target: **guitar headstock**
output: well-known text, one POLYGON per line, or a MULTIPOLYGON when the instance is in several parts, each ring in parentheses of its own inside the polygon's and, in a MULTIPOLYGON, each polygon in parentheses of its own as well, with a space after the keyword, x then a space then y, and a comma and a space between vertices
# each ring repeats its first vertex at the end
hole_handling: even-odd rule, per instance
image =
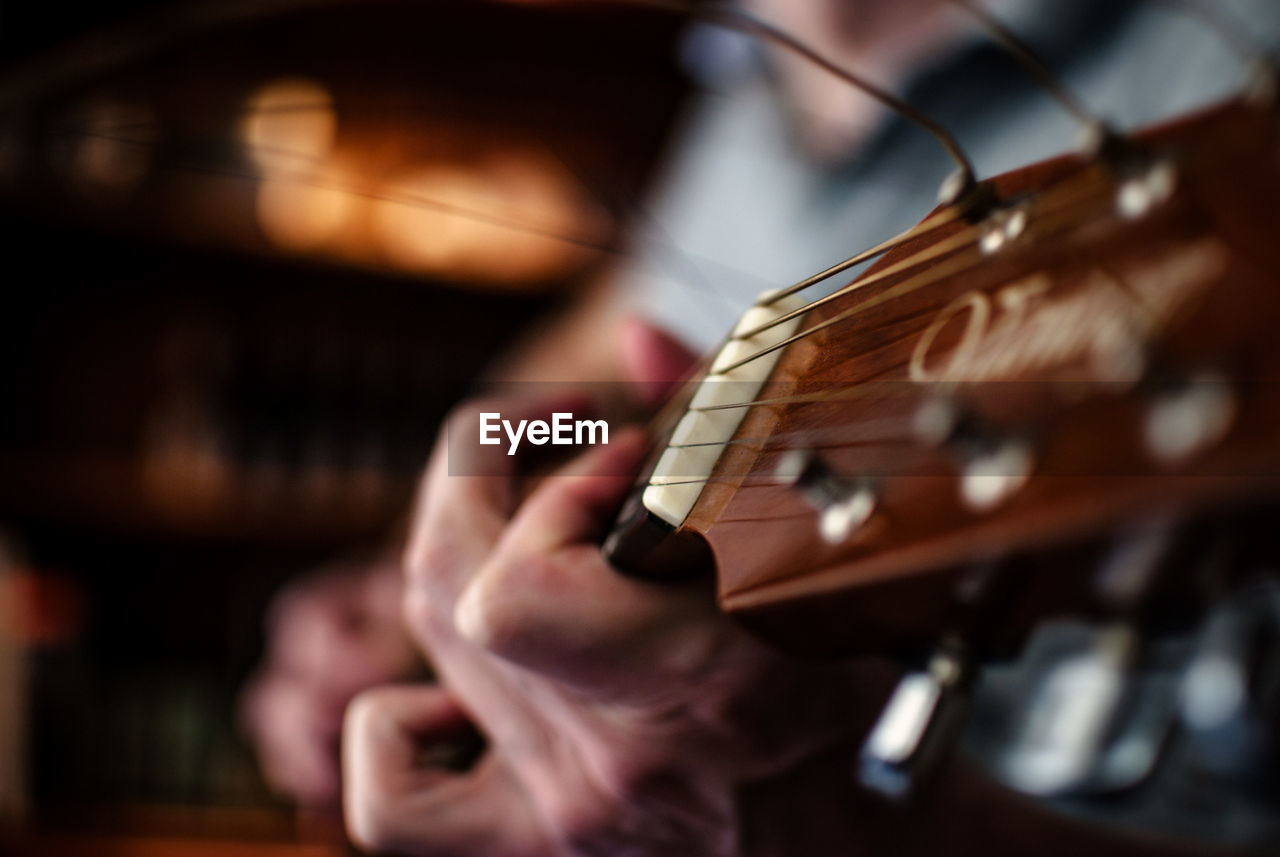
POLYGON ((1274 239, 1280 224, 1280 128, 1272 114, 1237 103, 1134 138, 1116 159, 1068 156, 995 178, 976 206, 938 209, 848 286, 805 305, 796 296, 751 308, 696 388, 642 495, 647 512, 674 532, 703 537, 714 555, 722 604, 789 648, 841 652, 935 639, 965 612, 953 590, 977 569, 1053 547, 1115 539, 1153 519, 1180 520, 1268 497, 1280 489, 1280 446, 1272 431, 1280 412, 1280 249, 1274 239))
POLYGON ((1280 173, 1280 123, 1271 110, 1240 101, 1099 148, 998 176, 881 249, 871 268, 826 298, 764 296, 741 321, 702 379, 607 548, 618 565, 652 573, 713 557, 721 606, 778 647, 804 654, 894 653, 934 661, 930 709, 947 683, 960 683, 968 662, 1014 657, 1050 622, 1081 617, 1145 637, 1163 622, 1191 630, 1208 621, 1217 603, 1276 558, 1268 529, 1280 486, 1280 173))

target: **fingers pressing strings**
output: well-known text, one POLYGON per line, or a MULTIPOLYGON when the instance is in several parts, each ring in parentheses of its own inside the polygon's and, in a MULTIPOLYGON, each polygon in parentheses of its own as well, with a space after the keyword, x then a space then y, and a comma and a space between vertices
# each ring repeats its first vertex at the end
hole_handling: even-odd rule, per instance
POLYGON ((455 609, 454 625, 464 637, 505 659, 606 700, 646 699, 655 689, 635 676, 649 676, 664 683, 678 656, 688 659, 699 647, 699 627, 718 628, 717 623, 687 621, 714 611, 714 601, 699 587, 656 587, 610 572, 591 540, 598 536, 618 500, 627 489, 644 448, 643 434, 627 431, 609 445, 584 454, 539 487, 522 506, 489 557, 468 584, 455 609), (688 628, 691 633, 669 634, 675 623, 688 628))
MULTIPOLYGON (((465 557, 449 557, 449 562, 442 561, 439 534, 460 531, 491 534, 496 539, 518 504, 516 472, 519 462, 500 445, 479 445, 480 427, 484 414, 498 414, 518 420, 549 419, 554 412, 580 410, 588 404, 582 395, 558 391, 541 397, 500 397, 470 401, 449 414, 419 488, 413 519, 422 522, 411 531, 402 561, 406 576, 429 585, 439 597, 452 598, 461 582, 451 567, 465 557), (450 497, 451 503, 433 502, 428 498, 450 497)), ((472 547, 478 553, 469 559, 479 562, 488 547, 487 542, 472 547)))

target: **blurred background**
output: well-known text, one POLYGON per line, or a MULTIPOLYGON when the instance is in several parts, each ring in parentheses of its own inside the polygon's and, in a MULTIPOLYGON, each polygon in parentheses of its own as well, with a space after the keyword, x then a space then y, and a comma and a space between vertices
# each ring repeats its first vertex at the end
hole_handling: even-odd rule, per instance
POLYGON ((331 811, 299 812, 271 794, 235 721, 236 693, 261 655, 265 606, 284 583, 328 560, 390 545, 440 418, 499 351, 575 295, 619 252, 628 212, 655 164, 686 87, 675 62, 678 19, 617 7, 456 0, 277 0, 222 2, 102 1, 92 4, 0 3, 0 240, 5 256, 0 324, 0 852, 23 854, 217 855, 342 853, 340 822, 331 811))

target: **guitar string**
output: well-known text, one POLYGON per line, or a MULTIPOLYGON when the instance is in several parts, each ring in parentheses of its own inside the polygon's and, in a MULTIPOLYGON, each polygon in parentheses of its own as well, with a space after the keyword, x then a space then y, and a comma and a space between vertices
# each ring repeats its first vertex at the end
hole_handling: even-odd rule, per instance
POLYGON ((1082 125, 1088 128, 1105 128, 1103 121, 1087 107, 1071 88, 1049 69, 1045 62, 1029 44, 1016 34, 978 0, 948 0, 952 5, 970 16, 1002 48, 1013 57, 1029 76, 1082 125))
MULTIPOLYGON (((759 398, 738 402, 714 405, 690 409, 701 412, 730 411, 741 408, 752 408, 756 405, 772 405, 829 402, 833 400, 850 400, 860 398, 869 385, 877 384, 877 380, 864 380, 842 385, 835 385, 808 393, 789 395, 783 397, 759 398)), ((917 284, 915 288, 922 288, 939 280, 949 278, 964 270, 964 265, 947 266, 947 270, 940 271, 937 276, 929 276, 917 284)), ((901 385, 902 380, 883 380, 889 384, 901 385)))
MULTIPOLYGON (((868 379, 849 384, 829 386, 809 393, 767 398, 755 398, 749 401, 689 409, 703 412, 771 405, 801 404, 859 400, 870 401, 897 395, 903 385, 901 379, 868 379)), ((907 280, 880 296, 881 302, 952 276, 981 261, 983 257, 964 256, 959 263, 935 267, 921 277, 907 280)), ((1079 221, 1079 213, 1076 209, 1097 201, 1098 194, 1079 197, 1079 204, 1066 209, 1053 209, 1059 216, 1053 219, 1041 218, 1035 221, 1040 240, 1054 236, 1060 231, 1079 221), (1052 228, 1045 229, 1045 224, 1052 224, 1052 228)), ((874 329, 883 329, 901 322, 901 317, 895 317, 874 329)), ((773 437, 783 442, 791 440, 795 436, 790 433, 779 433, 773 437)), ((734 439, 718 442, 705 442, 705 446, 727 446, 733 444, 734 439)), ((671 482, 663 481, 661 485, 692 484, 684 481, 671 482)), ((1053 189, 1061 189, 1063 185, 1074 183, 1068 180, 1055 185, 1053 189)), ((865 304, 853 309, 861 312, 865 304)), ((838 316, 831 321, 843 320, 838 316)), ((889 347, 892 343, 879 347, 889 347)))
MULTIPOLYGON (((718 6, 698 9, 677 0, 622 0, 635 4, 689 13, 715 24, 734 28, 781 45, 832 73, 932 132, 940 131, 931 120, 854 74, 837 66, 791 36, 766 22, 738 9, 718 6)), ((972 0, 949 0, 955 5, 969 12, 1003 45, 1069 110, 1083 122, 1095 120, 1074 95, 1054 77, 1028 47, 993 16, 972 0)), ((411 194, 399 195, 376 194, 315 182, 317 186, 357 195, 428 208, 498 226, 607 253, 622 253, 599 243, 534 227, 411 194)), ((926 231, 927 220, 917 227, 773 294, 767 304, 820 282, 926 231)), ((1225 21, 1200 5, 1182 0, 1157 0, 1164 5, 1197 15, 1243 52, 1256 47, 1241 28, 1229 26, 1225 21)), ((268 112, 316 109, 317 104, 289 104, 270 107, 268 112)), ((954 218, 957 209, 951 207, 931 225, 937 226, 954 218)), ((956 154, 954 141, 944 132, 940 139, 949 152, 956 154)), ((768 328, 762 326, 741 336, 745 339, 768 328)), ((782 317, 787 320, 808 310, 800 309, 782 317)), ((968 161, 962 157, 956 159, 962 168, 967 168, 968 161)), ((138 128, 138 123, 115 126, 119 128, 138 128)), ((118 138, 119 142, 144 142, 118 138)))
MULTIPOLYGON (((973 16, 991 36, 1015 58, 1041 86, 1047 90, 1063 107, 1087 127, 1106 128, 1101 120, 1088 109, 1079 98, 1054 75, 1028 45, 975 0, 950 0, 953 4, 973 16)), ((1231 20, 1224 10, 1212 10, 1186 0, 1156 0, 1173 8, 1199 17, 1215 29, 1242 54, 1265 55, 1265 51, 1241 28, 1230 25, 1239 23, 1231 20)), ((850 284, 831 295, 737 335, 734 339, 748 339, 782 323, 808 313, 811 309, 839 298, 853 289, 871 285, 899 272, 913 260, 909 259, 850 284)), ((1115 288, 1136 304, 1136 308, 1145 315, 1146 308, 1141 299, 1117 272, 1108 268, 1103 270, 1115 288)), ((727 367, 724 373, 772 352, 774 348, 750 356, 727 367)), ((944 255, 955 247, 936 245, 928 250, 933 257, 944 255)), ((715 410, 764 402, 757 399, 754 403, 737 403, 702 410, 715 410)), ((773 399, 769 402, 781 404, 799 397, 773 399)), ((797 338, 793 337, 776 347, 785 347, 797 338)), ((828 322, 826 326, 844 319, 838 316, 828 322)), ((857 309, 864 309, 878 304, 873 301, 857 309)), ((707 442, 708 447, 718 443, 707 442)), ((684 445, 671 445, 676 449, 684 445)))
MULTIPOLYGON (((913 291, 920 285, 907 281, 831 318, 759 350, 728 365, 720 370, 720 374, 725 374, 797 342, 858 313, 882 304, 887 300, 913 291)), ((778 320, 760 326, 757 331, 766 330, 783 321, 806 313, 815 306, 824 305, 870 285, 874 285, 910 267, 916 257, 911 257, 882 272, 876 272, 867 277, 857 279, 831 295, 816 301, 810 306, 780 316, 778 320)), ((967 250, 978 246, 981 239, 981 227, 973 226, 945 241, 942 250, 935 252, 934 246, 918 254, 925 262, 957 250, 967 250)), ((1075 183, 1069 180, 1054 187, 1061 189, 1068 201, 1061 208, 1051 207, 1044 213, 1038 212, 1029 221, 1038 229, 1044 229, 1046 215, 1060 214, 1071 203, 1092 203, 1099 194, 1087 195, 1081 192, 1079 201, 1064 192, 1075 187, 1075 183)), ((1058 202, 1052 188, 1044 192, 1047 198, 1058 202)), ((937 276, 927 282, 937 281, 937 276)))
MULTIPOLYGON (((1031 77, 1084 126, 1108 131, 1106 123, 1088 108, 1084 103, 1045 63, 1030 46, 977 0, 948 0, 955 6, 975 19, 985 31, 1023 67, 1031 77)), ((1157 3, 1196 17, 1216 31, 1242 56, 1267 57, 1266 51, 1226 10, 1209 8, 1191 0, 1153 0, 1157 3)), ((872 284, 864 280, 856 281, 826 297, 793 311, 788 312, 733 337, 737 340, 744 340, 805 314, 812 309, 835 300, 853 289, 872 284)), ((865 259, 856 256, 847 264, 842 263, 760 304, 768 305, 780 298, 818 282, 865 259)), ((777 348, 752 355, 727 367, 725 373, 771 352, 777 348)), ((949 209, 954 215, 956 206, 949 209)))
MULTIPOLYGON (((916 225, 891 238, 787 287, 768 293, 764 299, 757 302, 757 306, 769 306, 785 298, 825 281, 836 275, 936 230, 958 219, 960 215, 960 207, 950 206, 931 215, 916 225)), ((748 338, 780 321, 776 320, 733 338, 748 338)), ((811 308, 814 303, 787 314, 793 317, 811 308)))
MULTIPOLYGON (((277 171, 277 175, 287 180, 304 183, 308 186, 378 201, 384 201, 461 217, 517 232, 560 242, 623 259, 630 258, 627 251, 588 239, 485 213, 411 192, 397 193, 369 191, 323 178, 318 172, 299 170, 295 172, 277 171)), ((920 239, 955 220, 957 216, 954 207, 940 211, 916 226, 788 289, 793 292, 826 278, 839 271, 893 250, 908 242, 920 239)), ((263 179, 257 172, 188 161, 174 161, 160 164, 160 168, 259 183, 263 179)), ((257 146, 254 151, 316 162, 320 159, 283 147, 257 146)), ((840 295, 850 287, 791 313, 787 317, 799 315, 840 295)), ((139 145, 151 145, 150 141, 111 137, 99 134, 83 134, 139 145)), ((679 253, 685 252, 673 242, 668 242, 670 250, 679 253)), ((725 269, 743 276, 750 276, 725 264, 725 269)), ((706 287, 705 278, 699 278, 698 286, 706 287)))
MULTIPOLYGON (((971 0, 950 0, 952 4, 970 13, 1024 68, 1044 88, 1083 125, 1107 132, 1107 126, 1085 106, 1079 98, 1055 76, 1025 43, 978 3, 971 0)), ((923 253, 853 282, 835 293, 736 336, 735 339, 747 339, 841 297, 851 291, 883 280, 921 261, 918 257, 938 258, 956 248, 957 240, 966 237, 966 230, 948 241, 940 242, 923 253)), ((1157 0, 1165 5, 1200 18, 1219 33, 1240 54, 1253 57, 1254 67, 1261 66, 1266 53, 1245 29, 1236 27, 1225 10, 1212 10, 1185 0, 1157 0)), ((895 293, 904 294, 943 278, 935 276, 904 290, 899 286, 826 322, 733 364, 721 371, 726 373, 824 328, 886 301, 895 293)), ((671 444, 670 448, 741 445, 764 452, 770 448, 786 448, 801 432, 773 434, 760 445, 738 437, 726 442, 710 442, 695 444, 671 444)), ((763 487, 777 481, 748 482, 749 475, 737 478, 718 475, 705 478, 659 482, 663 486, 706 484, 717 481, 733 482, 740 487, 763 487)), ((856 256, 848 262, 800 283, 760 304, 766 305, 817 283, 864 260, 856 256)), ((704 411, 765 404, 797 402, 814 396, 813 401, 832 401, 829 389, 808 396, 787 397, 699 409, 704 411)), ((1141 298, 1118 272, 1104 267, 1103 271, 1116 289, 1132 301, 1143 316, 1147 308, 1141 298)), ((865 389, 864 383, 841 386, 852 394, 865 389)), ((1275 65, 1269 62, 1266 67, 1274 71, 1275 65)), ((948 270, 944 277, 957 272, 948 270)))
MULTIPOLYGON (((1056 75, 1030 46, 977 0, 948 0, 952 4, 972 17, 1043 89, 1084 127, 1109 133, 1108 125, 1084 103, 1082 99, 1056 75)), ((1235 51, 1256 65, 1265 63, 1270 70, 1276 68, 1265 47, 1235 18, 1226 9, 1206 6, 1193 0, 1151 0, 1158 5, 1163 5, 1196 18, 1220 35, 1235 51)), ((758 305, 768 306, 785 297, 816 284, 865 260, 874 253, 874 248, 769 296, 758 305)), ((746 339, 805 312, 809 308, 801 308, 734 337, 738 339, 746 339)), ((946 210, 952 220, 959 212, 957 205, 946 210)))
MULTIPOLYGON (((1030 46, 977 0, 948 0, 951 4, 971 18, 1027 72, 1029 76, 1084 127, 1107 133, 1107 124, 1089 109, 1084 103, 1047 65, 1030 46)), ((832 299, 841 293, 843 289, 805 308, 790 312, 733 337, 735 339, 748 339, 779 324, 792 319, 832 299)), ((857 256, 848 264, 842 263, 760 304, 768 305, 785 296, 815 283, 856 263, 857 256)), ((953 206, 948 209, 954 218, 958 213, 958 207, 953 206)))
MULTIPOLYGON (((902 388, 901 382, 880 383, 872 381, 853 385, 845 385, 851 388, 858 387, 857 397, 866 404, 898 397, 902 388)), ((802 436, 808 438, 813 437, 817 430, 795 430, 787 432, 776 433, 769 439, 785 441, 802 436)), ((873 438, 854 440, 849 446, 881 442, 880 438, 873 438)), ((883 428, 896 424, 895 420, 879 418, 876 426, 883 428)), ((726 447, 734 444, 734 439, 721 442, 707 442, 705 446, 719 446, 726 447)), ((634 487, 642 487, 650 483, 645 481, 646 477, 642 473, 634 487)), ((846 426, 839 429, 841 438, 847 438, 849 434, 846 426)), ((657 433, 660 435, 668 433, 673 426, 668 425, 666 431, 657 433)), ((823 448, 839 448, 834 445, 829 445, 823 448)), ((862 425, 870 424, 870 421, 864 421, 862 425)), ((784 445, 776 448, 789 448, 784 445)))
MULTIPOLYGON (((726 441, 712 441, 670 444, 665 448, 674 449, 687 449, 741 445, 753 448, 766 448, 769 441, 784 437, 789 440, 804 437, 822 438, 824 429, 805 429, 766 436, 747 438, 736 438, 726 441)), ((901 420, 880 419, 876 421, 863 421, 858 423, 858 428, 863 430, 886 429, 891 426, 896 432, 901 420)), ((878 440, 889 440, 897 434, 886 434, 881 436, 859 438, 863 443, 878 440)), ((842 433, 841 438, 848 437, 847 433, 842 433)))
MULTIPOLYGON (((850 384, 827 387, 807 394, 755 400, 751 402, 722 406, 727 408, 760 405, 787 404, 821 404, 827 402, 861 400, 865 403, 897 397, 905 382, 909 384, 913 393, 918 392, 919 384, 901 379, 881 376, 850 384)), ((777 432, 766 438, 734 438, 728 441, 690 444, 670 444, 671 448, 742 445, 763 452, 772 450, 793 448, 792 442, 798 439, 823 437, 823 430, 808 429, 777 432)), ((909 447, 916 447, 901 429, 910 425, 910 417, 897 420, 857 421, 840 427, 841 437, 848 438, 851 428, 866 430, 871 427, 890 425, 898 427, 898 431, 892 435, 858 439, 847 446, 895 446, 899 441, 909 447)), ((1101 264, 1095 270, 1130 303, 1145 323, 1151 324, 1150 310, 1136 290, 1120 273, 1108 265, 1101 264)), ((909 333, 883 345, 878 348, 891 347, 909 339, 913 335, 909 333)), ((806 442, 806 448, 842 449, 840 444, 824 446, 806 442)), ((692 484, 700 480, 681 480, 676 482, 664 481, 655 484, 692 484)), ((897 323, 896 319, 872 330, 879 330, 897 323)), ((855 355, 848 360, 857 360, 855 355)))
MULTIPOLYGON (((908 240, 915 238, 928 231, 954 219, 956 211, 954 206, 942 212, 943 217, 939 217, 937 222, 931 223, 927 220, 919 226, 875 247, 854 256, 847 260, 832 267, 821 273, 785 289, 771 297, 769 303, 779 299, 785 295, 793 294, 871 258, 896 247, 908 240)), ((404 196, 376 195, 355 191, 345 188, 333 188, 349 193, 355 193, 361 196, 372 196, 376 198, 402 202, 428 208, 434 207, 444 211, 462 216, 468 216, 477 220, 506 228, 529 232, 544 237, 568 241, 569 243, 594 249, 606 249, 583 240, 570 236, 559 235, 538 228, 512 222, 507 219, 487 216, 482 213, 466 211, 457 206, 453 206, 446 203, 437 204, 432 201, 410 194, 404 196)), ((808 307, 792 312, 792 317, 836 298, 840 293, 815 301, 808 307)), ((939 255, 944 255, 957 247, 947 246, 944 250, 936 247, 930 248, 933 252, 929 258, 935 258, 939 255)), ((981 17, 983 13, 975 9, 973 5, 963 0, 951 0, 957 5, 970 9, 981 17)), ((902 263, 898 263, 893 269, 880 273, 881 280, 901 270, 902 263)), ((860 311, 883 302, 889 296, 885 294, 880 302, 872 301, 865 306, 860 306, 855 310, 860 311)), ((843 319, 846 314, 842 314, 826 323, 827 326, 843 319)), ((968 169, 967 161, 960 159, 961 168, 968 169)), ((646 3, 646 5, 681 5, 679 4, 646 3)), ((1188 4, 1169 2, 1168 5, 1186 6, 1188 4)), ((1078 117, 1084 121, 1088 118, 1087 113, 1083 116, 1077 113, 1078 117)), ((760 354, 749 358, 744 363, 764 355, 760 354)), ((864 287, 872 283, 861 282, 858 287, 864 287)), ((783 34, 783 44, 788 44, 785 40, 789 38, 783 34)), ((806 49, 801 48, 800 53, 806 53, 806 49)), ((974 230, 966 230, 971 236, 974 230)), ((758 27, 760 22, 752 22, 758 27)), ((825 64, 819 59, 819 64, 825 64)), ((806 333, 816 332, 811 330, 806 333)))
MULTIPOLYGON (((740 30, 782 46, 847 82, 934 135, 957 164, 965 186, 973 183, 973 172, 971 164, 952 136, 935 121, 857 75, 841 67, 779 28, 738 8, 725 6, 697 7, 674 0, 628 0, 647 6, 681 11, 720 25, 740 30)), ((900 235, 773 294, 763 303, 767 305, 809 287, 953 220, 957 215, 959 206, 950 206, 947 210, 900 235)), ((406 195, 405 201, 423 207, 432 207, 506 228, 524 231, 543 237, 565 240, 574 245, 597 249, 597 244, 572 236, 560 236, 544 230, 473 212, 467 212, 448 204, 434 205, 433 201, 406 195)), ((1004 41, 1019 45, 1016 39, 978 10, 967 7, 1004 41)), ((785 315, 790 318, 846 293, 843 289, 834 295, 811 303, 809 307, 785 315)), ((932 248, 935 256, 950 252, 955 239, 941 248, 932 248)), ((759 358, 775 349, 770 349, 739 362, 725 371, 759 358)), ((879 275, 881 280, 897 271, 896 267, 879 275)), ((351 193, 360 193, 347 188, 334 188, 351 193)), ((872 284, 863 280, 858 287, 872 284)), ((790 344, 794 337, 782 344, 790 344)))
MULTIPOLYGON (((864 278, 857 279, 827 295, 794 310, 789 311, 733 336, 733 339, 742 340, 750 339, 788 321, 804 315, 809 312, 839 299, 845 295, 878 282, 884 279, 883 274, 888 274, 888 270, 874 272, 872 279, 864 278)), ((1064 206, 1073 201, 1065 192, 1067 188, 1062 188, 1056 184, 1040 193, 1036 199, 1036 205, 1040 207, 1045 211, 1051 211, 1060 205, 1064 206), (1063 199, 1056 196, 1060 191, 1065 194, 1063 199)), ((747 357, 722 371, 727 372, 759 357, 764 357, 763 353, 747 357)), ((972 226, 956 236, 977 234, 980 239, 981 225, 972 226)), ((908 240, 923 237, 923 233, 914 234, 910 232, 901 235, 901 244, 908 240)), ((910 259, 895 263, 895 268, 900 270, 902 265, 915 256, 910 259)), ((934 247, 930 247, 921 252, 930 253, 934 252, 934 247)), ((955 217, 949 217, 941 226, 951 222, 955 217)), ((930 223, 926 220, 920 226, 930 223)))
POLYGON ((974 183, 975 172, 971 161, 954 136, 940 122, 857 73, 839 64, 780 27, 735 5, 724 3, 705 5, 685 0, 614 0, 621 4, 636 5, 690 15, 711 24, 733 29, 783 48, 843 81, 933 136, 955 163, 961 186, 967 188, 974 183))

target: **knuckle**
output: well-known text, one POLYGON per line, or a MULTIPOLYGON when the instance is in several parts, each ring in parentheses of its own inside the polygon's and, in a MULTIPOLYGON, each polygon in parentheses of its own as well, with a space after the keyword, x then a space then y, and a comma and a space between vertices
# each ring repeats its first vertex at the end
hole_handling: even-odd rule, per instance
POLYGON ((428 593, 418 588, 409 588, 401 599, 401 612, 403 625, 413 640, 421 647, 429 650, 433 640, 439 636, 438 628, 441 623, 435 603, 428 593))
POLYGON ((487 575, 475 581, 458 601, 453 616, 453 625, 459 636, 476 646, 495 651, 507 648, 517 633, 518 618, 507 605, 507 601, 491 584, 491 579, 487 575))
POLYGON ((551 563, 540 557, 523 557, 492 562, 479 573, 464 592, 453 613, 453 624, 457 633, 469 642, 499 654, 519 653, 534 646, 546 646, 554 641, 547 639, 544 619, 533 596, 534 581, 549 573, 544 567, 551 563))
POLYGON ((434 537, 434 534, 423 532, 406 553, 404 560, 404 574, 410 583, 430 583, 451 577, 460 563, 459 551, 453 542, 447 538, 434 537))

